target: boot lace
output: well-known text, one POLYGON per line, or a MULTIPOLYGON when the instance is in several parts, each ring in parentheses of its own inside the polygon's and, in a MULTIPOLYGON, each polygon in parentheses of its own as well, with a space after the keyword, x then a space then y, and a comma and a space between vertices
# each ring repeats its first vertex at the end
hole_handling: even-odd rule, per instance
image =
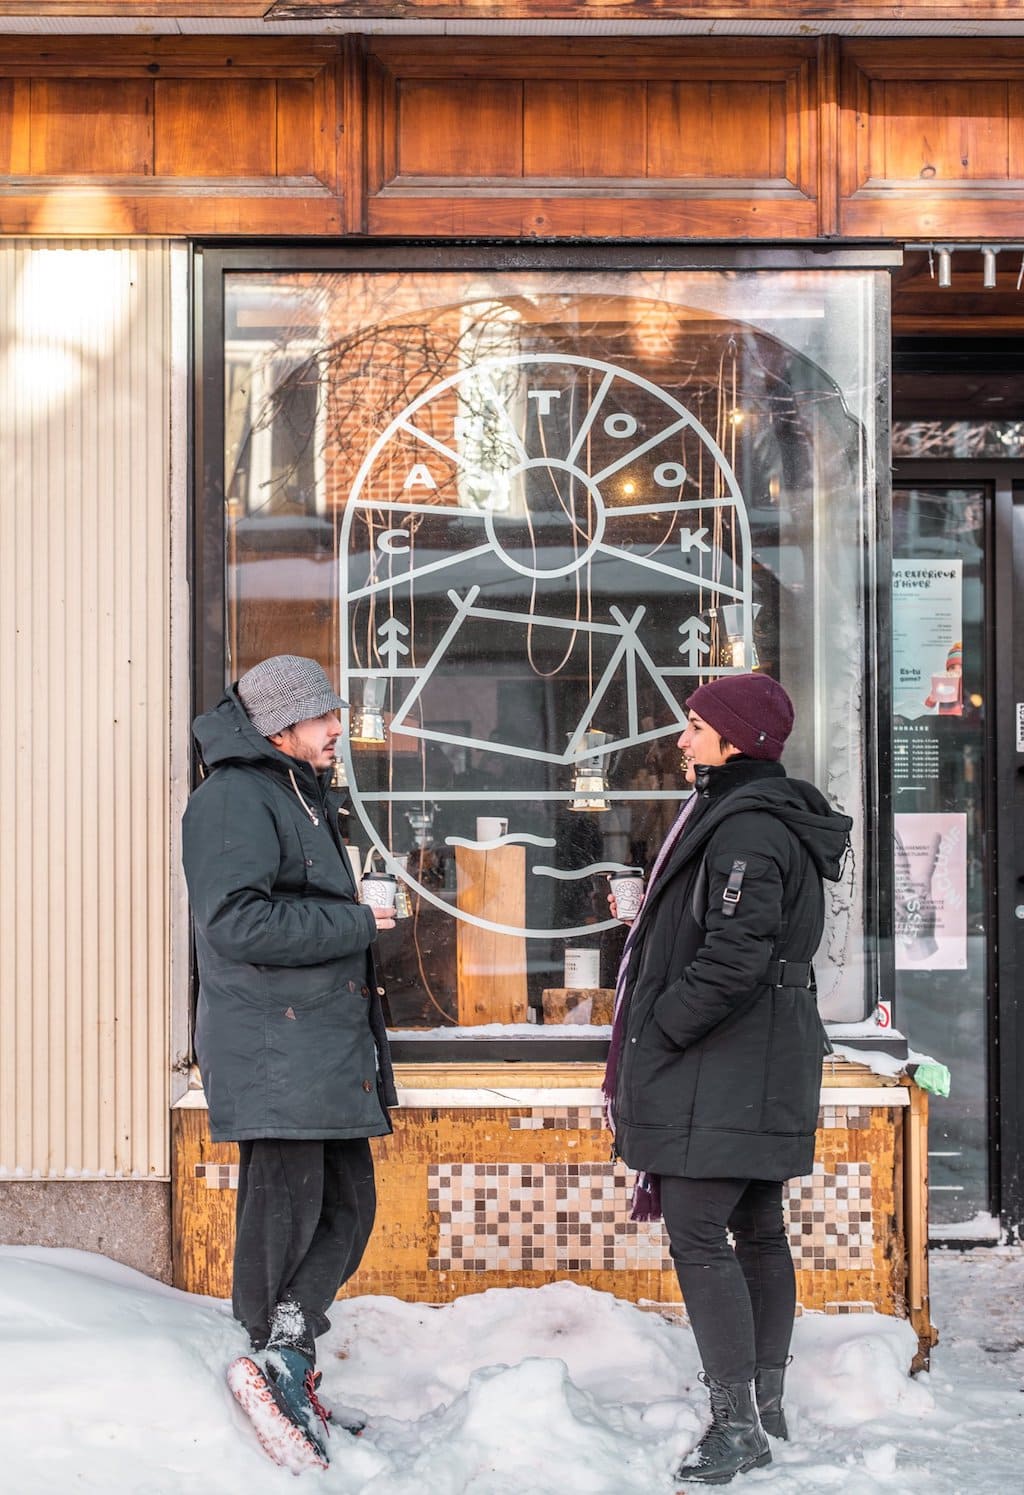
POLYGON ((315 1373, 310 1369, 306 1374, 304 1380, 304 1388, 312 1411, 320 1420, 326 1430, 331 1419, 331 1413, 320 1400, 317 1393, 322 1377, 321 1373, 315 1373))
POLYGON ((735 1409, 731 1398, 723 1386, 713 1382, 702 1372, 698 1378, 709 1388, 712 1420, 695 1450, 692 1462, 694 1466, 699 1467, 718 1461, 728 1448, 727 1428, 735 1409))

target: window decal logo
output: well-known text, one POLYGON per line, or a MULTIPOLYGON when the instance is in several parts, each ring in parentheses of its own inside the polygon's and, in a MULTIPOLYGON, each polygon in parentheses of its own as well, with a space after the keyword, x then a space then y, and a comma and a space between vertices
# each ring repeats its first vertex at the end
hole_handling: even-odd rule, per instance
MULTIPOLYGON (((422 783, 380 783, 379 760, 346 745, 346 769, 355 814, 373 844, 422 897, 450 914, 503 935, 568 938, 614 926, 606 923, 528 928, 491 922, 463 910, 407 869, 396 867, 382 828, 385 816, 410 822, 450 807, 507 817, 509 829, 486 845, 523 845, 535 859, 528 874, 558 884, 624 865, 602 855, 581 868, 552 865, 557 836, 537 833, 538 805, 553 819, 580 798, 572 777, 639 745, 678 735, 685 723, 685 699, 700 678, 743 671, 754 657, 750 527, 738 482, 720 446, 692 411, 671 394, 627 368, 585 357, 537 353, 491 358, 460 370, 415 398, 374 442, 354 479, 343 519, 340 564, 342 692, 355 703, 367 688, 386 692, 389 735, 422 753, 422 783), (537 743, 508 723, 490 726, 466 704, 465 721, 451 720, 461 674, 472 691, 466 662, 489 657, 495 636, 502 640, 501 670, 555 676, 536 659, 585 660, 586 691, 563 732, 537 743), (545 766, 547 787, 503 787, 501 776, 462 774, 458 788, 431 782, 429 747, 464 762, 508 763, 508 775, 545 766), (710 618, 728 612, 733 664, 712 656, 710 618)), ((597 807, 682 798, 685 790, 605 787, 597 807)), ((442 838, 449 846, 483 847, 483 843, 454 832, 442 838)))

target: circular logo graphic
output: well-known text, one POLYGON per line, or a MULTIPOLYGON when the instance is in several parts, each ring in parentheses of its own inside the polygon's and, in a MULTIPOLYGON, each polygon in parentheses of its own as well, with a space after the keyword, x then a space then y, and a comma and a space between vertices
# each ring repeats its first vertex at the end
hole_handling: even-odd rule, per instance
POLYGON ((669 749, 685 723, 684 701, 698 679, 727 672, 709 659, 710 609, 731 609, 732 627, 750 652, 753 617, 749 526, 736 478, 714 438, 678 398, 627 368, 593 358, 537 353, 496 357, 460 370, 407 403, 373 445, 359 468, 344 512, 340 565, 342 690, 363 722, 368 701, 380 740, 346 743, 346 764, 355 818, 395 873, 438 909, 500 935, 568 939, 607 928, 604 875, 624 868, 636 817, 670 821, 686 789, 653 787, 642 768, 652 746, 669 749))

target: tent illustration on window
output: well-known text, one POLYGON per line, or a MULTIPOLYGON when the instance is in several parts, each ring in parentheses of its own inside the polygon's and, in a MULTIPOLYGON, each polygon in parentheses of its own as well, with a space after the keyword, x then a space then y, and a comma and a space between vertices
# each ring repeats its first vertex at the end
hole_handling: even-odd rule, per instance
POLYGON ((615 605, 609 609, 614 624, 538 617, 475 605, 481 589, 473 586, 463 598, 455 590, 447 593, 456 614, 392 721, 393 731, 463 747, 521 756, 564 766, 587 756, 585 734, 598 716, 601 703, 613 681, 624 682, 628 711, 627 733, 604 743, 605 753, 644 742, 682 728, 686 723, 675 697, 636 634, 646 610, 640 605, 629 618, 615 605), (430 721, 430 687, 438 672, 444 672, 445 660, 462 641, 452 667, 457 670, 459 659, 473 652, 461 637, 472 628, 473 620, 505 624, 512 637, 529 629, 537 633, 547 629, 570 630, 593 639, 613 641, 608 660, 562 753, 547 752, 493 739, 459 735, 417 725, 417 719, 430 721), (669 708, 670 723, 642 732, 638 712, 638 682, 645 676, 669 708))

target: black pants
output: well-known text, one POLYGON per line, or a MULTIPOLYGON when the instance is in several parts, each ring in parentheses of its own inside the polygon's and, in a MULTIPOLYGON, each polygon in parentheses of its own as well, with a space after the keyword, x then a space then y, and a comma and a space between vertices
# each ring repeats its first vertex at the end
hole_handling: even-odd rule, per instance
POLYGON ((758 1366, 782 1366, 788 1357, 795 1310, 795 1276, 782 1209, 782 1182, 736 1179, 692 1179, 666 1176, 661 1178, 662 1209, 677 1275, 705 1372, 713 1379, 729 1383, 750 1381, 758 1366), (735 1250, 728 1243, 727 1230, 733 1234, 735 1250))
POLYGON ((264 1139, 240 1142, 232 1303, 234 1315, 247 1329, 254 1349, 263 1349, 270 1339, 276 1311, 281 1304, 295 1306, 279 1316, 273 1342, 290 1345, 315 1359, 314 1338, 330 1329, 327 1312, 339 1289, 358 1267, 371 1233, 376 1205, 373 1164, 368 1140, 362 1138, 341 1140, 290 1140, 264 1139))

